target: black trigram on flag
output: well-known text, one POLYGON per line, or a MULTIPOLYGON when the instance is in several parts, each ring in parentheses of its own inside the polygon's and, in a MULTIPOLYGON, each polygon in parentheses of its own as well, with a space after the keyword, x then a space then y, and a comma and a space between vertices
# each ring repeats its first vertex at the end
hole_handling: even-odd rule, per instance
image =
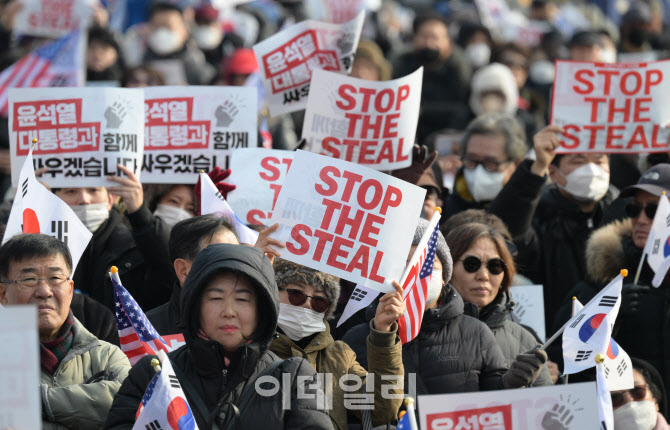
POLYGON ((592 353, 592 351, 581 351, 581 350, 577 352, 577 355, 575 361, 583 361, 589 358, 592 353))
POLYGON ((24 199, 28 191, 28 178, 26 178, 22 184, 22 196, 24 199))
POLYGON ((620 377, 623 376, 624 372, 627 370, 628 366, 625 360, 622 360, 620 364, 617 367, 617 371, 620 377))
POLYGON ((604 365, 603 364, 603 369, 606 377, 609 377, 609 373, 610 371, 608 366, 604 365))
POLYGON ((225 201, 225 199, 219 191, 218 190, 215 194, 216 197, 223 201, 225 201))
POLYGON ((617 301, 618 297, 616 296, 603 296, 600 301, 599 306, 608 307, 614 307, 617 301))
POLYGON ((57 221, 51 220, 51 232, 54 236, 67 245, 68 243, 68 235, 67 237, 68 229, 68 221, 57 221))
POLYGON ((178 380, 176 376, 172 375, 168 375, 169 381, 170 381, 170 385, 174 388, 179 389, 181 388, 178 380))
POLYGON ((670 227, 670 213, 666 218, 666 227, 670 227))
POLYGON ((360 301, 364 299, 368 293, 368 292, 363 290, 357 289, 356 288, 350 297, 351 300, 360 301))
POLYGON ((583 318, 584 318, 585 314, 580 314, 570 327, 573 328, 575 328, 580 322, 583 318))
POLYGON ((162 430, 162 428, 158 420, 155 420, 145 426, 146 430, 162 430))
POLYGON ((601 430, 608 430, 607 426, 605 421, 603 421, 599 424, 601 424, 601 430))

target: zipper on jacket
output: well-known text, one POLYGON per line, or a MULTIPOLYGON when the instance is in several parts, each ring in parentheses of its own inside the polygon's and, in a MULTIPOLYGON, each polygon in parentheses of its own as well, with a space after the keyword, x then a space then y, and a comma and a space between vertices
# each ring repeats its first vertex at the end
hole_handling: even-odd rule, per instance
POLYGON ((222 372, 222 388, 226 389, 225 388, 227 383, 227 373, 228 369, 223 369, 222 372))

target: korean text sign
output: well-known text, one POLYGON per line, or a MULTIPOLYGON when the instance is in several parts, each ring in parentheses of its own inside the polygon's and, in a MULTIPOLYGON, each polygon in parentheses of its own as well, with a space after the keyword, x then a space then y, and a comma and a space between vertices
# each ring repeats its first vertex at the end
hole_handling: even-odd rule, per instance
POLYGON ((281 228, 272 236, 286 244, 286 248, 281 250, 282 258, 382 291, 392 291, 391 281, 400 279, 425 197, 425 190, 393 177, 359 165, 305 151, 297 151, 276 202, 270 224, 279 223, 281 228))
POLYGON ((49 170, 42 176, 52 187, 112 186, 113 182, 107 181, 105 177, 120 174, 116 164, 122 164, 139 174, 141 168, 144 139, 142 116, 143 106, 143 91, 138 89, 104 88, 19 88, 9 90, 10 109, 9 114, 10 144, 12 171, 12 184, 16 187, 23 162, 28 153, 33 139, 38 139, 33 154, 35 169, 46 168, 49 170))
POLYGON ((411 74, 393 81, 373 82, 319 70, 313 73, 310 96, 308 100, 302 136, 306 139, 312 151, 325 155, 364 165, 380 170, 392 170, 407 167, 412 163, 411 156, 417 125, 420 105, 423 67, 411 74))
POLYGON ((13 31, 17 34, 53 38, 59 38, 80 27, 87 27, 97 0, 21 0, 22 7, 16 15, 13 31))
POLYGON ((255 89, 250 87, 196 86, 182 86, 168 87, 145 87, 144 117, 145 123, 145 148, 143 166, 143 183, 193 183, 197 181, 197 174, 202 170, 208 172, 216 166, 224 168, 228 165, 230 153, 242 148, 252 148, 257 146, 257 95, 255 89))
POLYGON ((313 70, 322 69, 340 73, 350 73, 353 61, 353 55, 357 48, 364 19, 364 14, 362 10, 355 19, 342 24, 333 24, 310 20, 300 22, 257 44, 253 48, 259 63, 270 113, 274 116, 299 110, 305 109, 310 87, 310 81, 313 70))
POLYGON ((550 429, 566 428, 571 429, 599 429, 598 408, 595 382, 564 385, 499 391, 419 396, 418 403, 421 429, 430 430, 485 429, 505 430, 550 429))
POLYGON ((670 123, 670 107, 665 96, 670 93, 670 61, 643 63, 618 63, 612 64, 557 61, 552 108, 552 124, 562 126, 565 130, 556 153, 583 152, 630 153, 668 151, 668 141, 670 131, 664 127, 670 123))
POLYGON ((272 217, 272 211, 289 169, 295 153, 294 151, 273 150, 260 148, 236 150, 232 156, 230 165, 232 172, 228 182, 237 186, 236 190, 229 193, 227 200, 239 218, 247 224, 260 225, 266 225, 272 217))

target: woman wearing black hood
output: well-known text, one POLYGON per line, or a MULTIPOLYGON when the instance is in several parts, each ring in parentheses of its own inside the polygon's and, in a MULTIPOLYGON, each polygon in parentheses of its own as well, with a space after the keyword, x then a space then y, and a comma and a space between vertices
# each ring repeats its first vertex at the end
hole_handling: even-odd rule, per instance
MULTIPOLYGON (((279 304, 278 292, 270 260, 258 249, 239 245, 215 244, 209 246, 197 256, 183 286, 180 300, 186 345, 168 354, 199 428, 204 429, 245 429, 250 428, 295 429, 308 428, 333 429, 322 393, 311 388, 317 386, 317 378, 314 370, 307 361, 299 358, 285 359, 273 372, 268 372, 280 385, 285 381, 291 381, 291 387, 281 387, 274 396, 263 396, 254 389, 255 381, 278 357, 267 349, 276 332, 279 304), (242 402, 243 392, 253 395, 249 401, 242 402), (291 399, 282 399, 283 392, 291 392, 291 399), (299 388, 296 379, 302 383, 299 388)), ((152 356, 146 356, 134 366, 115 398, 105 426, 109 429, 131 429, 142 397, 155 373, 150 364, 152 356)), ((273 386, 262 386, 267 391, 273 386)))

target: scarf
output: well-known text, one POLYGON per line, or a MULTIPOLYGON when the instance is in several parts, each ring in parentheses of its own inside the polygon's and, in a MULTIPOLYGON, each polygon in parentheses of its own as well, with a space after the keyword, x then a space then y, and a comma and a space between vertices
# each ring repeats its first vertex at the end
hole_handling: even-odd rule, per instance
POLYGON ((53 375, 57 369, 59 364, 65 357, 70 350, 74 339, 73 329, 74 325, 74 318, 71 309, 64 324, 62 325, 59 336, 53 340, 40 342, 40 359, 42 369, 49 373, 51 375, 53 375))

